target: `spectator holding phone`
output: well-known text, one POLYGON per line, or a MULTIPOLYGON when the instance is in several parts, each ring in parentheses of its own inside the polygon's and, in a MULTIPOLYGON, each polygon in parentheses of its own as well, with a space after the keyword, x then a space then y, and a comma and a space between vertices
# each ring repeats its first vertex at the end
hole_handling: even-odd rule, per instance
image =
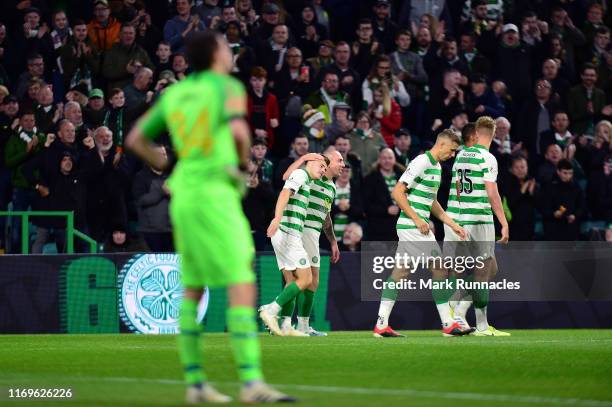
POLYGON ((382 55, 377 57, 368 76, 364 81, 362 85, 362 89, 364 102, 369 108, 373 103, 373 89, 383 83, 388 87, 390 96, 402 107, 407 107, 410 103, 410 96, 405 87, 404 83, 396 76, 391 73, 391 60, 387 55, 382 55))
POLYGON ((383 82, 377 85, 373 92, 373 102, 369 107, 368 111, 375 127, 379 130, 385 141, 391 149, 394 145, 394 135, 401 126, 402 120, 402 114, 400 106, 393 99, 385 82, 383 82))

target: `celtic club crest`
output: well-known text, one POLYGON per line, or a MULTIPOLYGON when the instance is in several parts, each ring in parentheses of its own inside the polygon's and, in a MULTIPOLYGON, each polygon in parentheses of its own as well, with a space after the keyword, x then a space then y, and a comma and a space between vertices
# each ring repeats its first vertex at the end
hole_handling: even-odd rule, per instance
POLYGON ((328 212, 330 211, 332 206, 332 202, 331 198, 327 197, 325 197, 325 205, 326 209, 328 212))
MULTIPOLYGON (((140 254, 131 258, 122 269, 118 281, 120 294, 119 303, 120 317, 130 330, 137 333, 158 334, 174 334, 179 332, 178 322, 180 305, 183 296, 183 289, 180 282, 180 275, 178 258, 177 254, 140 254)), ((199 305, 198 317, 200 321, 204 318, 208 304, 208 289, 199 305)))

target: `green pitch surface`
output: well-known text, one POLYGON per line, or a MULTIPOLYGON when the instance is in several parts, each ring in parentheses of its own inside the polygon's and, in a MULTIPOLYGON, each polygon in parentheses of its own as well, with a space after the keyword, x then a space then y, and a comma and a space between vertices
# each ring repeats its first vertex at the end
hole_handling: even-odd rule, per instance
MULTIPOLYGON (((513 331, 510 338, 442 338, 439 332, 407 331, 407 338, 376 339, 368 332, 336 332, 325 338, 284 338, 262 335, 264 369, 268 380, 283 390, 299 397, 303 406, 446 406, 455 401, 471 406, 542 406, 549 405, 612 406, 612 330, 548 330, 544 331, 513 331)), ((20 406, 32 405, 115 406, 182 406, 184 391, 175 346, 175 336, 106 335, 0 336, 0 404, 20 406), (71 388, 74 394, 72 400, 56 401, 8 400, 8 387, 17 388, 71 388)), ((226 334, 211 334, 204 337, 205 361, 211 379, 223 391, 235 396, 239 389, 226 334)))

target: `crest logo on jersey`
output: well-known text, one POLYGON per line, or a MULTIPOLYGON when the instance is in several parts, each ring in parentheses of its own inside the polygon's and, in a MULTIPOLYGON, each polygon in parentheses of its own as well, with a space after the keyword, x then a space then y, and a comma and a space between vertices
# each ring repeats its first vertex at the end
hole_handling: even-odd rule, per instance
POLYGON ((332 205, 332 201, 331 198, 327 197, 325 197, 325 204, 326 204, 325 206, 327 210, 330 210, 332 205))

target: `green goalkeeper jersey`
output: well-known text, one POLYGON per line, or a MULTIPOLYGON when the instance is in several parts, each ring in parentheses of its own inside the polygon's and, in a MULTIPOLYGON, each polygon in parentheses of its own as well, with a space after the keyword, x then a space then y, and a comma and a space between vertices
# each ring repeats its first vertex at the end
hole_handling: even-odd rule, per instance
POLYGON ((182 81, 168 88, 139 124, 139 128, 147 138, 153 139, 166 130, 170 133, 172 143, 178 157, 178 162, 171 177, 170 182, 173 192, 196 188, 206 182, 217 180, 233 180, 227 173, 238 165, 238 158, 230 126, 231 119, 242 116, 246 113, 245 91, 243 85, 231 76, 208 71, 192 74, 182 81))

